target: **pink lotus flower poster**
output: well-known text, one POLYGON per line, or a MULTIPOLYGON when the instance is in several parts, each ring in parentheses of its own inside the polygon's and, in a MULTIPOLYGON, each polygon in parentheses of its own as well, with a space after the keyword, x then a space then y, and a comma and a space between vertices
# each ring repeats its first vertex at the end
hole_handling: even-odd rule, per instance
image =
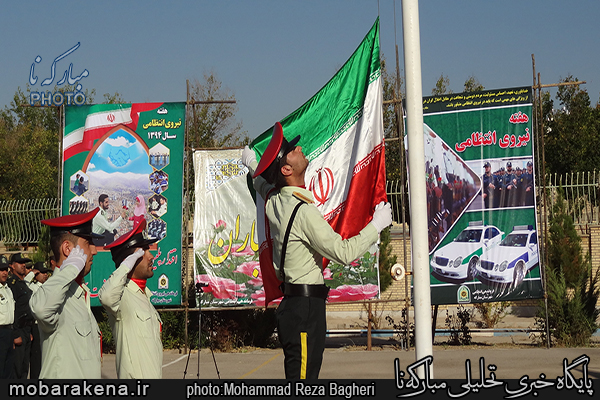
MULTIPOLYGON (((232 150, 204 150, 194 152, 195 184, 194 243, 194 260, 195 282, 202 284, 202 291, 199 295, 199 305, 204 308, 234 306, 248 306, 265 307, 265 297, 259 261, 259 231, 264 231, 263 222, 257 224, 256 206, 248 188, 247 179, 248 170, 241 162, 241 149, 232 150)), ((377 298, 379 294, 378 257, 378 247, 375 243, 362 257, 347 265, 341 265, 330 262, 323 272, 326 284, 331 288, 328 302, 346 302, 377 298)), ((271 303, 277 304, 281 299, 277 299, 271 303)))

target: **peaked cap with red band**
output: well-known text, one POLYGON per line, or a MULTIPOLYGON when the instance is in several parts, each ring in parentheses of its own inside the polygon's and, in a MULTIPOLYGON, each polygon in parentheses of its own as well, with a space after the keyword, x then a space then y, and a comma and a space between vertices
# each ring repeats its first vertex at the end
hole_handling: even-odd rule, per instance
POLYGON ((276 179, 277 168, 281 159, 296 147, 296 145, 300 139, 300 135, 297 136, 289 142, 285 138, 283 135, 283 130, 280 122, 276 122, 273 129, 273 134, 269 143, 263 155, 260 160, 253 176, 255 178, 260 175, 270 183, 274 183, 275 177, 276 179))
POLYGON ((97 238, 103 238, 103 236, 92 232, 92 220, 101 208, 97 207, 93 210, 84 214, 75 214, 67 215, 51 219, 42 220, 41 223, 51 227, 51 235, 59 234, 64 232, 68 232, 72 234, 86 239, 97 238))
POLYGON ((132 230, 122 235, 115 241, 105 246, 104 249, 110 249, 113 260, 118 268, 127 253, 127 250, 134 248, 142 248, 158 241, 160 238, 148 238, 146 230, 146 226, 147 224, 145 219, 141 219, 135 223, 132 230))

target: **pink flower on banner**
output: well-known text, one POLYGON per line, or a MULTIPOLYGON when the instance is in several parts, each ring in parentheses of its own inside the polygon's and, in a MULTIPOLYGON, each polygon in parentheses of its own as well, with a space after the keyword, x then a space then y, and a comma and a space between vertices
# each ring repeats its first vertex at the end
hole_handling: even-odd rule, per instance
POLYGON ((252 256, 255 254, 253 250, 252 250, 250 246, 246 246, 242 251, 238 251, 241 246, 242 245, 238 246, 234 246, 232 250, 232 255, 240 257, 247 256, 252 256))
POLYGON ((245 284, 237 284, 231 279, 219 277, 212 277, 208 275, 200 275, 196 276, 196 283, 205 283, 209 285, 203 288, 204 293, 211 293, 215 298, 222 299, 234 299, 237 297, 243 297, 244 293, 239 293, 240 290, 245 290, 245 284))
POLYGON ((232 272, 242 273, 252 278, 248 283, 254 286, 262 286, 262 279, 261 272, 259 267, 260 263, 257 261, 249 261, 241 264, 232 272))
POLYGON ((218 220, 214 227, 214 229, 217 234, 223 232, 226 228, 227 225, 226 225, 225 221, 221 220, 218 220))
POLYGON ((323 275, 325 280, 332 280, 333 278, 331 270, 328 267, 323 270, 323 275))
POLYGON ((246 275, 251 277, 255 277, 254 274, 255 274, 254 270, 258 268, 260 264, 259 261, 248 261, 238 265, 234 272, 242 273, 246 275))
POLYGON ((360 266, 360 263, 356 260, 352 261, 350 264, 350 266, 355 266, 353 267, 360 266))
POLYGON ((373 284, 368 284, 364 285, 342 285, 334 289, 330 289, 328 300, 332 302, 355 301, 369 299, 375 297, 378 293, 378 286, 373 284))
MULTIPOLYGON (((265 306, 265 294, 264 290, 260 290, 250 295, 253 300, 253 304, 260 307, 265 306)), ((274 300, 270 303, 278 304, 281 302, 282 298, 279 298, 274 300)))
POLYGON ((265 306, 265 294, 264 290, 261 290, 257 292, 251 294, 251 298, 253 299, 253 304, 260 307, 265 306))

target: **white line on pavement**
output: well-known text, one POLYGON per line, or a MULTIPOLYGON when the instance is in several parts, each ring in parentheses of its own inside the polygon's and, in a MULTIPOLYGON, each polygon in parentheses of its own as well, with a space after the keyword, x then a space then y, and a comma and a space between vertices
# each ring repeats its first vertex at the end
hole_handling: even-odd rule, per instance
POLYGON ((164 368, 174 364, 182 360, 183 359, 188 357, 188 355, 184 355, 169 363, 162 366, 162 368, 164 368))

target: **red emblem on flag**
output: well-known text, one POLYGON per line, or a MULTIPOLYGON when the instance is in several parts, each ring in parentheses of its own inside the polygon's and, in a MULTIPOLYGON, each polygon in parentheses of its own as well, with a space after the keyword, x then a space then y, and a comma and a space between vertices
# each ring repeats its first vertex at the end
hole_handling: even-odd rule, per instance
POLYGON ((108 113, 107 120, 112 123, 115 121, 115 117, 114 114, 110 113, 109 115, 108 113))
POLYGON ((327 168, 321 168, 316 171, 315 176, 312 177, 309 187, 313 194, 318 206, 325 203, 329 198, 333 188, 334 182, 334 178, 331 169, 327 168))

